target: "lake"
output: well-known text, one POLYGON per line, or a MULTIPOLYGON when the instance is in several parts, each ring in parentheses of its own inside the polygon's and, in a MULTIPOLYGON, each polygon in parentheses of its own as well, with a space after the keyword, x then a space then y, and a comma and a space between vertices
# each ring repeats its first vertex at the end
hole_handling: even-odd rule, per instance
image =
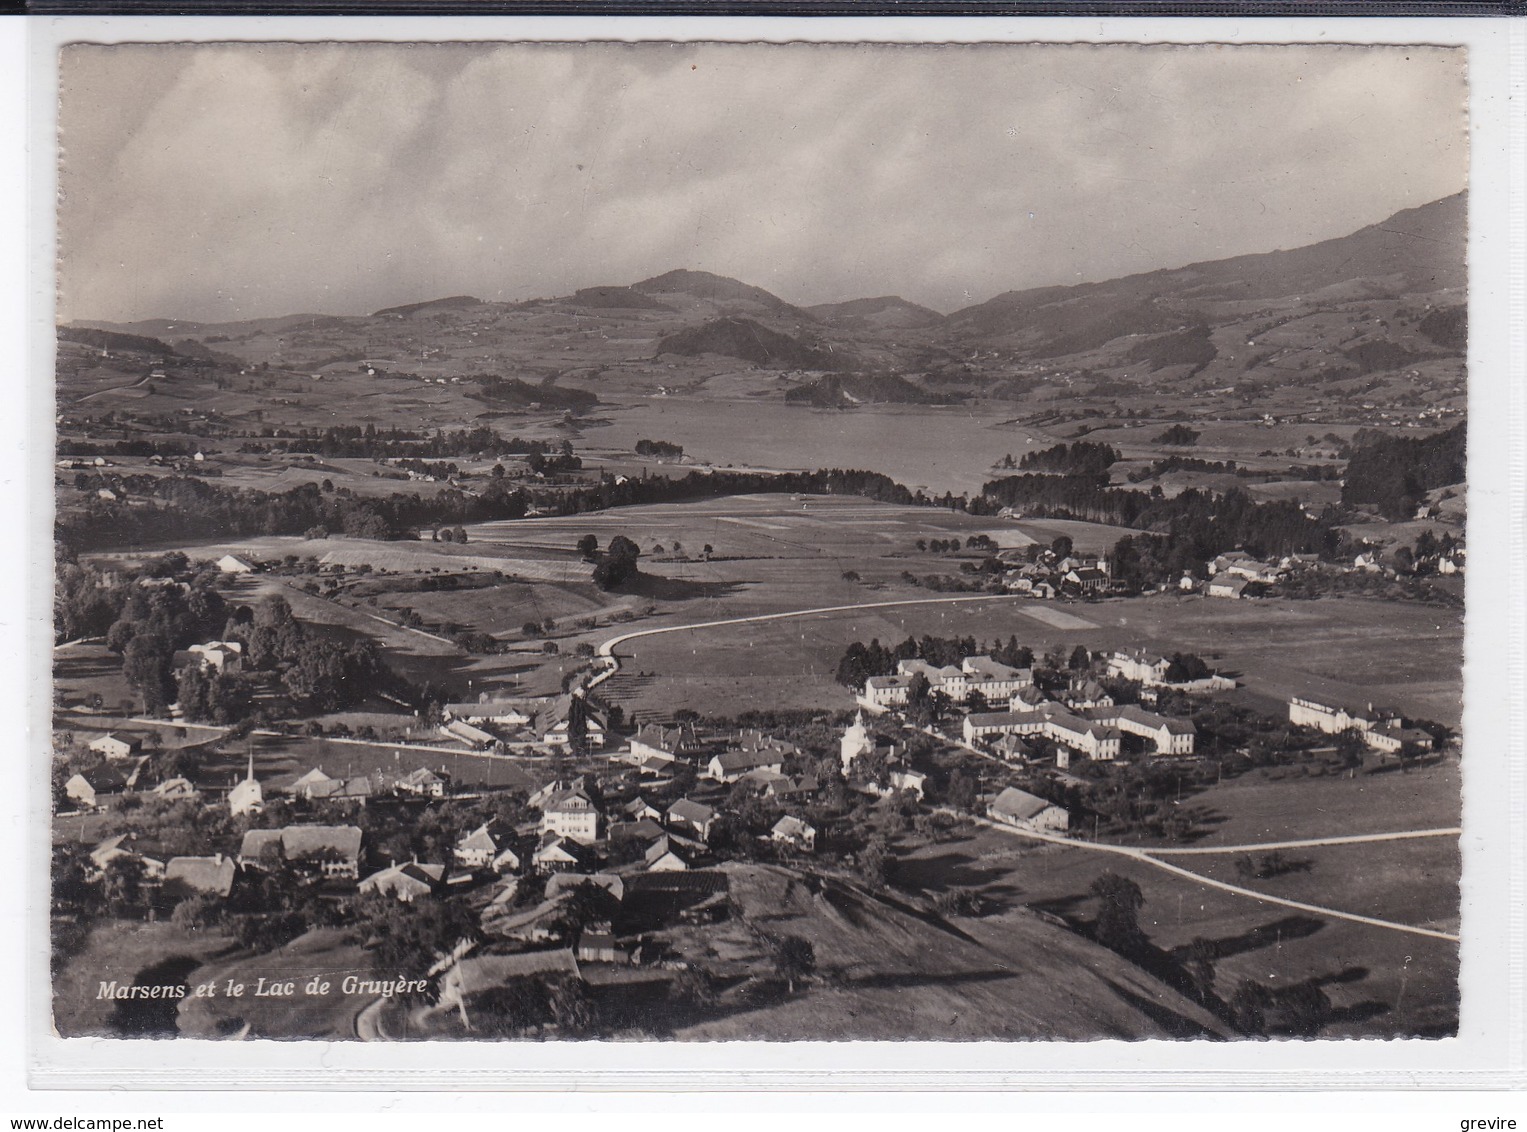
POLYGON ((871 470, 885 474, 909 487, 935 493, 975 494, 992 475, 991 466, 1008 452, 1016 458, 1029 449, 1052 443, 1049 437, 1012 423, 1016 408, 871 406, 845 411, 813 409, 754 400, 711 400, 668 396, 605 405, 598 411, 612 423, 586 429, 585 444, 594 452, 629 453, 639 439, 663 440, 680 445, 698 463, 764 469, 812 470, 832 467, 871 470))

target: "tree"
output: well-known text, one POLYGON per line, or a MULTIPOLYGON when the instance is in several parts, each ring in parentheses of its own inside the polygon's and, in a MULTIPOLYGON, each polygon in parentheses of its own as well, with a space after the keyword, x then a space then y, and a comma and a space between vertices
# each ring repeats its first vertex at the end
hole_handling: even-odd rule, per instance
POLYGON ((1104 872, 1095 879, 1089 890, 1090 894, 1099 901, 1099 910, 1094 926, 1095 936, 1098 942, 1124 955, 1137 954, 1146 943, 1146 938, 1139 925, 1138 915, 1145 898, 1138 885, 1132 879, 1110 872, 1104 872))
POLYGON ((1356 728, 1348 728, 1336 737, 1336 751, 1342 768, 1349 778, 1354 778, 1363 765, 1368 745, 1363 733, 1356 728))
POLYGON ((912 676, 907 689, 907 717, 916 726, 927 726, 931 716, 931 684, 922 672, 917 672, 912 676))
POLYGON ((1052 540, 1051 549, 1057 558, 1066 558, 1071 556, 1074 544, 1070 536, 1061 535, 1052 540))
POLYGON ((669 983, 668 996, 670 1001, 691 1011, 702 1012, 710 1008, 715 1004, 717 996, 712 977, 701 967, 688 967, 677 974, 669 983))
POLYGON ((594 559, 598 552, 598 538, 593 534, 585 534, 576 542, 576 549, 586 559, 594 559))
POLYGON ((966 811, 973 809, 977 799, 977 782, 962 770, 955 770, 950 777, 946 793, 948 804, 953 808, 966 811))
POLYGON ((790 993, 794 993, 797 980, 806 978, 816 970, 816 959, 813 944, 801 936, 789 935, 774 941, 772 949, 772 958, 774 969, 779 976, 785 979, 790 993))
POLYGON ((140 693, 145 714, 153 715, 166 709, 174 692, 172 677, 172 665, 173 649, 163 635, 156 631, 136 633, 128 643, 124 652, 123 675, 127 682, 140 693))
POLYGON ((1085 646, 1077 645, 1070 655, 1068 667, 1073 673, 1079 673, 1087 670, 1091 662, 1091 657, 1085 646))

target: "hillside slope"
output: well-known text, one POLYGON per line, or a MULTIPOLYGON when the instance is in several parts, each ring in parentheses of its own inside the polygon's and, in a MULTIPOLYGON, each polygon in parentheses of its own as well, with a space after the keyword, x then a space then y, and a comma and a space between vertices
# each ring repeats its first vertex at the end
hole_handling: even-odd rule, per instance
POLYGON ((765 1006, 735 1005, 725 1016, 679 1031, 678 1038, 705 1040, 1060 1040, 1174 1038, 1230 1036, 1215 1017, 1111 953, 1026 911, 1017 910, 980 921, 980 936, 897 905, 897 897, 877 898, 843 881, 813 877, 774 865, 727 864, 732 900, 741 917, 718 945, 741 965, 767 973, 769 939, 798 935, 812 942, 819 974, 807 993, 765 1006))

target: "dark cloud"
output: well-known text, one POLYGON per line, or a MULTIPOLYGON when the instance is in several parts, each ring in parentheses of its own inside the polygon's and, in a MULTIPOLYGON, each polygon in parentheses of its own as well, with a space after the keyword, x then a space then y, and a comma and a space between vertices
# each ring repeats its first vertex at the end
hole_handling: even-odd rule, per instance
POLYGON ((1466 172, 1463 52, 1437 48, 1017 46, 509 45, 263 44, 65 48, 62 66, 61 297, 64 318, 241 318, 308 310, 348 313, 448 292, 518 300, 690 266, 739 277, 805 303, 892 292, 945 310, 1018 287, 1092 279, 1333 237, 1463 187, 1466 172))

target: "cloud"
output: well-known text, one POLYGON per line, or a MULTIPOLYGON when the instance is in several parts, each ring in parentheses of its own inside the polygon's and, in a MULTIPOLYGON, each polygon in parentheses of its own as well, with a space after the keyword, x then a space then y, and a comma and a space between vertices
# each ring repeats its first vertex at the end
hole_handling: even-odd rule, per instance
POLYGON ((1007 289, 1085 280, 1329 238, 1463 188, 1466 173, 1463 52, 1437 48, 936 46, 224 44, 67 47, 61 64, 61 317, 234 319, 312 310, 345 314, 452 292, 513 300, 638 279, 682 265, 763 284, 802 304, 893 292, 947 310, 1007 289))

